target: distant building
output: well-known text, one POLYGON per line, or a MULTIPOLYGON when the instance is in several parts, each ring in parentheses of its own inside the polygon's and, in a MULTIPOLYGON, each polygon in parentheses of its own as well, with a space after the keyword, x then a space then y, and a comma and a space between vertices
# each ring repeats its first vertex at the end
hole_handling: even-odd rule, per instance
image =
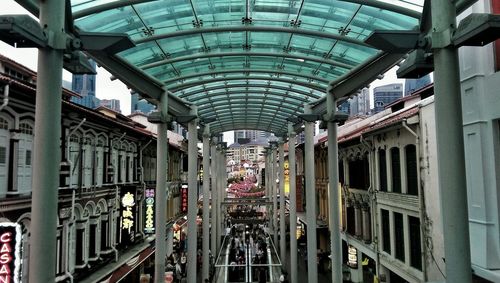
POLYGON ((417 90, 431 83, 430 74, 418 79, 405 79, 405 85, 404 96, 406 96, 410 95, 417 90))
POLYGON ((358 114, 361 115, 368 115, 370 112, 370 94, 369 89, 370 88, 366 87, 362 89, 360 94, 356 97, 358 97, 358 114))
MULTIPOLYGON (((93 109, 99 106, 99 100, 96 96, 96 75, 82 74, 84 75, 73 75, 72 77, 71 90, 81 95, 81 98, 77 97, 71 98, 71 101, 86 107, 93 109)), ((93 60, 89 60, 89 64, 90 63, 94 71, 96 70, 96 64, 93 60)))
POLYGON ((248 140, 251 141, 255 140, 259 138, 268 138, 271 134, 271 133, 263 131, 255 130, 235 130, 234 133, 234 141, 238 143, 238 140, 243 138, 248 140))
POLYGON ((351 108, 350 101, 348 100, 344 101, 343 103, 338 106, 338 111, 346 113, 351 113, 351 108))
POLYGON ((104 99, 100 100, 99 106, 103 106, 113 110, 117 112, 121 113, 120 106, 120 100, 116 99, 104 99))
POLYGON ((259 159, 263 159, 261 154, 263 153, 264 147, 268 145, 268 141, 267 138, 259 138, 245 144, 240 144, 236 142, 228 146, 227 152, 228 160, 234 160, 238 165, 240 161, 245 160, 251 161, 255 163, 259 162, 259 159))
POLYGON ((377 113, 383 110, 388 105, 403 96, 403 87, 401 83, 393 83, 395 84, 390 84, 377 87, 374 88, 374 106, 375 104, 374 112, 377 113))
POLYGON ((352 97, 348 100, 349 104, 349 112, 347 112, 350 116, 367 115, 370 113, 370 99, 369 88, 365 87, 356 95, 352 97))
POLYGON ((138 93, 135 93, 131 95, 131 113, 140 112, 146 114, 148 114, 156 109, 155 105, 154 105, 143 99, 142 100, 138 93))

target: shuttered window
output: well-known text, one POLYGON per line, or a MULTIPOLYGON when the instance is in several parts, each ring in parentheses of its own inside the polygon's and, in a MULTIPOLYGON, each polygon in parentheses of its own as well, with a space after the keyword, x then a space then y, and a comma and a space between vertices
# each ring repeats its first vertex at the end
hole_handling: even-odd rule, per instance
POLYGON ((389 211, 384 209, 381 209, 381 213, 382 231, 382 245, 383 251, 384 251, 390 254, 391 252, 391 245, 390 228, 389 211))
POLYGON ((410 249, 410 266, 422 271, 422 258, 421 245, 420 224, 420 220, 416 217, 408 216, 409 226, 410 249))
POLYGON ((416 146, 414 145, 407 145, 405 148, 406 165, 407 189, 408 194, 413 195, 418 195, 418 170, 417 165, 416 146))
POLYGON ((380 185, 379 190, 382 191, 386 192, 387 190, 387 177, 386 158, 386 152, 384 149, 380 149, 378 153, 379 157, 379 187, 380 185))
POLYGON ((404 262, 405 260, 405 247, 404 234, 403 215, 400 213, 394 212, 394 218, 395 240, 395 257, 400 260, 404 262))
POLYGON ((391 157, 391 166, 392 188, 392 192, 397 193, 401 193, 401 180, 400 157, 399 148, 395 147, 394 147, 390 149, 391 157))

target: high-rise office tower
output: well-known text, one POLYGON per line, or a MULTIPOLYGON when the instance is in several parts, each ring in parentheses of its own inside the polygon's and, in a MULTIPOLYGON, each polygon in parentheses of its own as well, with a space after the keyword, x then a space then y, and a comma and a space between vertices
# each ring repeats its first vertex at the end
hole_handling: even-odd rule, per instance
POLYGON ((117 112, 121 113, 120 104, 120 100, 116 99, 102 99, 99 104, 101 106, 103 106, 113 110, 117 112))
POLYGON ((410 95, 415 91, 431 83, 430 74, 427 74, 427 75, 418 79, 405 79, 405 85, 404 96, 406 96, 410 95))
MULTIPOLYGON (((89 74, 84 74, 82 75, 72 75, 72 81, 71 90, 78 93, 82 96, 81 98, 77 97, 72 97, 71 101, 89 108, 93 109, 99 106, 99 100, 96 96, 96 76, 89 74)), ((96 64, 93 60, 89 60, 89 64, 90 63, 94 71, 96 70, 96 64)))
POLYGON ((374 113, 377 113, 383 110, 388 105, 394 101, 402 97, 403 95, 403 87, 401 83, 395 83, 376 87, 374 89, 374 105, 375 103, 374 113))
POLYGON ((141 112, 144 114, 148 114, 156 109, 155 105, 154 105, 150 103, 144 99, 141 99, 137 93, 132 93, 131 98, 131 113, 137 112, 141 112))

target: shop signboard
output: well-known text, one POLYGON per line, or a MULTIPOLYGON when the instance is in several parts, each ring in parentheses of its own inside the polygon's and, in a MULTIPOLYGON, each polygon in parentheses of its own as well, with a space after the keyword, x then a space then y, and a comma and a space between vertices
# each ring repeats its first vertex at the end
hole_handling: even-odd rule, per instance
POLYGON ((289 163, 287 159, 284 163, 284 192, 286 196, 289 196, 290 186, 290 182, 289 177, 290 179, 289 172, 289 163))
POLYGON ((180 194, 181 204, 180 204, 181 206, 180 211, 181 209, 181 213, 187 213, 188 209, 188 185, 185 183, 184 182, 181 186, 180 194))
POLYGON ((351 246, 349 246, 348 249, 348 260, 347 265, 352 268, 356 269, 358 267, 358 263, 357 250, 355 247, 351 246))
POLYGON ((130 244, 134 242, 135 233, 136 217, 136 187, 122 187, 121 194, 120 202, 121 206, 120 211, 120 216, 121 238, 121 244, 126 245, 130 244))
POLYGON ((21 264, 21 259, 20 255, 21 249, 21 238, 22 234, 20 225, 17 223, 3 222, 5 223, 0 223, 0 282, 5 283, 16 283, 20 282, 19 279, 21 264))
POLYGON ((155 224, 154 226, 155 218, 155 190, 152 188, 149 188, 145 189, 145 208, 144 233, 147 234, 151 234, 155 233, 155 224))
POLYGON ((296 178, 296 211, 299 212, 304 212, 303 206, 304 208, 303 191, 303 177, 302 175, 298 175, 296 178))

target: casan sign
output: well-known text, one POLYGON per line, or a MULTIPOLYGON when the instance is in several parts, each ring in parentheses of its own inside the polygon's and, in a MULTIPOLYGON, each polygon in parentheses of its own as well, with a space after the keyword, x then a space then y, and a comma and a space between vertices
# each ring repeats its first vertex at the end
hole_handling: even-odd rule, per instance
POLYGON ((17 223, 0 223, 0 283, 19 283, 20 265, 20 261, 21 239, 22 234, 20 225, 17 223))

